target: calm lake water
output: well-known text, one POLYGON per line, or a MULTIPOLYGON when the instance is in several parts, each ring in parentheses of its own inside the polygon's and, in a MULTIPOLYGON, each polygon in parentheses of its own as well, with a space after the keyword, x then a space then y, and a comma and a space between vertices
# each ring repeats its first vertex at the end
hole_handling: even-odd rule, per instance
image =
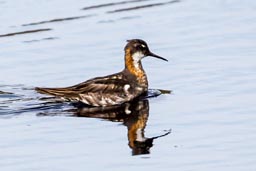
POLYGON ((203 171, 208 170, 256 171, 256 4, 254 0, 184 0, 176 1, 160 0, 109 0, 87 1, 55 0, 50 1, 36 0, 11 1, 1 0, 0 5, 0 50, 0 169, 5 171, 22 170, 107 170, 111 171, 145 170, 156 170, 203 171), (169 59, 169 63, 151 58, 143 59, 143 65, 148 75, 150 88, 172 90, 172 94, 163 94, 158 97, 140 101, 130 105, 131 115, 124 115, 124 107, 105 111, 91 111, 66 103, 57 102, 35 92, 33 88, 37 86, 54 87, 61 87, 73 85, 93 77, 115 73, 123 69, 123 50, 127 39, 140 38, 148 42, 150 49, 155 53, 169 59), (140 141, 133 141, 136 134, 140 136, 140 141))

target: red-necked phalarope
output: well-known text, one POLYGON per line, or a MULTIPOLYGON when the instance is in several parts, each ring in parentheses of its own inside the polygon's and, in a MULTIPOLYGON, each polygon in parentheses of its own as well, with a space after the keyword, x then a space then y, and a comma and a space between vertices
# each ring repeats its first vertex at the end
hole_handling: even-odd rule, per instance
POLYGON ((149 56, 155 57, 163 60, 168 61, 168 60, 155 54, 150 51, 146 42, 140 39, 134 39, 126 41, 128 42, 125 48, 125 66, 124 70, 120 72, 115 74, 102 77, 97 77, 73 86, 62 88, 41 88, 37 87, 35 88, 38 92, 63 98, 70 101, 82 102, 88 105, 95 106, 108 106, 121 104, 132 100, 147 92, 148 90, 148 82, 146 74, 142 66, 141 61, 144 57, 149 56))

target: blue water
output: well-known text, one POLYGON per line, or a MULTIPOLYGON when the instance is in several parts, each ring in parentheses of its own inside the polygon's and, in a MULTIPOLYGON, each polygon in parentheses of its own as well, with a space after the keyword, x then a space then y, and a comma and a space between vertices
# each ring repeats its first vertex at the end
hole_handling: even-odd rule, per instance
POLYGON ((151 0, 119 4, 82 10, 84 7, 122 1, 62 1, 58 0, 48 1, 11 1, 1 0, 0 5, 1 14, 0 41, 0 150, 0 170, 112 170, 129 170, 133 169, 154 170, 207 170, 254 171, 256 167, 256 121, 256 88, 256 2, 251 0, 201 0, 161 1, 151 0), (148 76, 150 89, 172 90, 172 94, 165 94, 139 103, 130 111, 140 113, 139 117, 103 118, 81 117, 82 112, 69 103, 53 102, 33 90, 34 86, 57 87, 70 86, 96 76, 102 76, 123 70, 123 49, 127 39, 140 38, 147 41, 152 51, 168 59, 168 63, 151 58, 143 59, 143 64, 148 76), (156 138, 147 152, 135 153, 129 142, 130 125, 145 130, 144 138, 148 139, 171 132, 167 136, 156 138), (127 9, 136 6, 145 7, 131 10, 127 9), (19 33, 32 30, 38 30, 33 33, 19 33), (119 12, 112 12, 119 9, 126 10, 119 12))

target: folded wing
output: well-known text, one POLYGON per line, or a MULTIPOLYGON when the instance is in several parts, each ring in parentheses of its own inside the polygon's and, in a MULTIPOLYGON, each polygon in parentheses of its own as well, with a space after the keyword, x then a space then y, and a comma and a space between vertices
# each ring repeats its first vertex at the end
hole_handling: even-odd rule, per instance
POLYGON ((122 78, 123 79, 117 79, 117 77, 111 78, 101 77, 103 78, 98 78, 92 79, 74 86, 63 88, 36 88, 36 92, 37 91, 41 93, 47 94, 59 97, 72 101, 80 101, 86 104, 94 106, 102 106, 115 105, 123 103, 132 100, 134 96, 133 96, 131 91, 129 90, 130 86, 129 82, 126 80, 122 78))

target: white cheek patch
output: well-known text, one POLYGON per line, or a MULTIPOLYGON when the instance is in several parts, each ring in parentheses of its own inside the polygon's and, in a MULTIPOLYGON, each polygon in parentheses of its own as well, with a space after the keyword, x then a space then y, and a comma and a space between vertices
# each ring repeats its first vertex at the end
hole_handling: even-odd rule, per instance
POLYGON ((137 52, 132 55, 133 60, 137 62, 142 59, 145 55, 141 52, 137 52))
POLYGON ((139 68, 139 64, 138 64, 140 60, 144 57, 146 56, 141 52, 137 52, 132 55, 134 66, 137 68, 139 68))

